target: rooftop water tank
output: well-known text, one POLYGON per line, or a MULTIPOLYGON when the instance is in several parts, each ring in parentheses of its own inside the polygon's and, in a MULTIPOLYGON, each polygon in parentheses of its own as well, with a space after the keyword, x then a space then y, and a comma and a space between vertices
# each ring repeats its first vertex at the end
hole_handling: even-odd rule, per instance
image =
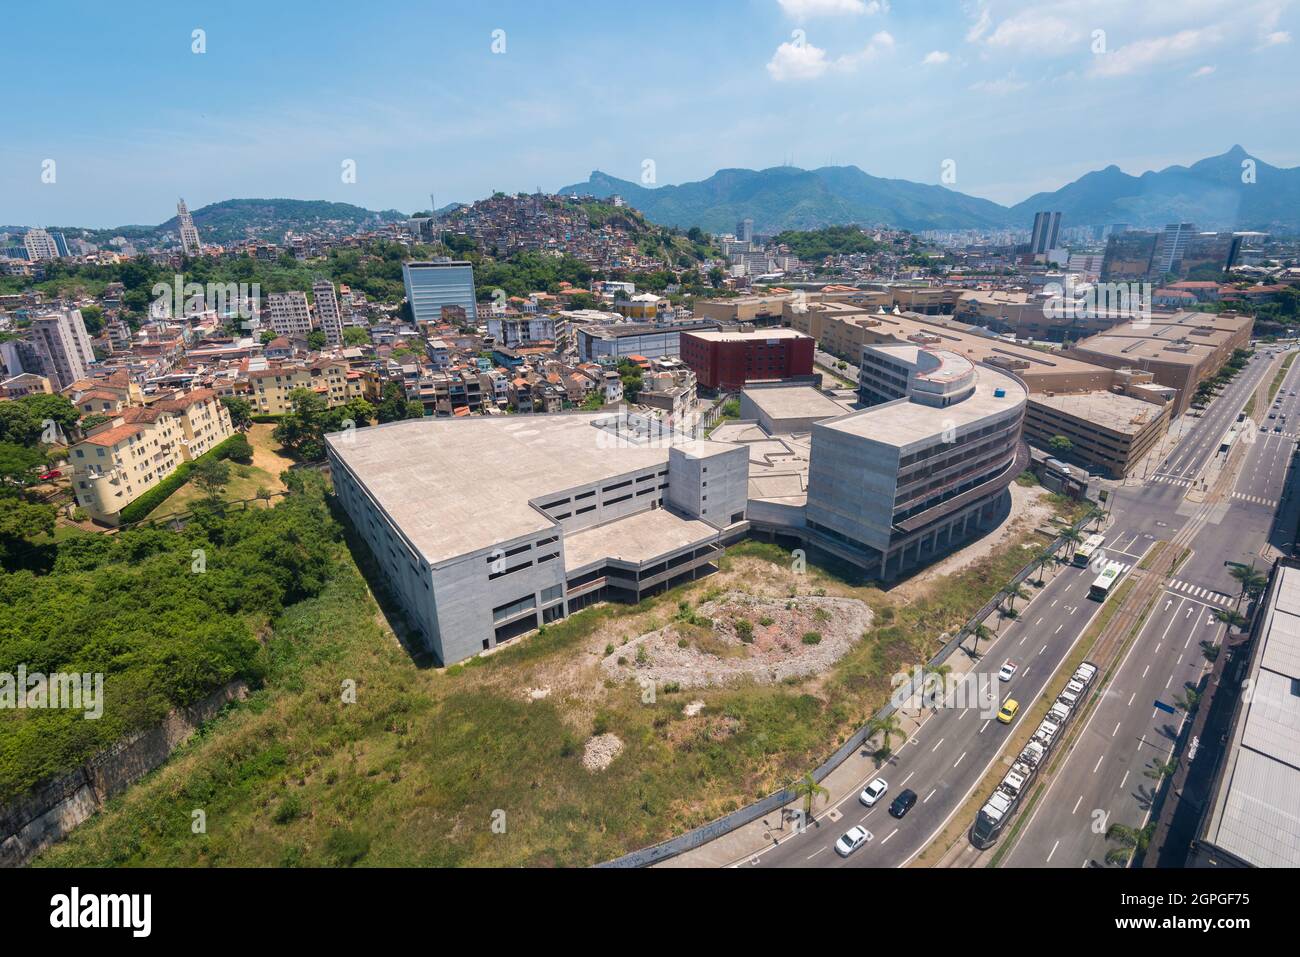
POLYGON ((1005 397, 1006 393, 1005 388, 999 387, 994 389, 994 396, 998 398, 1005 397))

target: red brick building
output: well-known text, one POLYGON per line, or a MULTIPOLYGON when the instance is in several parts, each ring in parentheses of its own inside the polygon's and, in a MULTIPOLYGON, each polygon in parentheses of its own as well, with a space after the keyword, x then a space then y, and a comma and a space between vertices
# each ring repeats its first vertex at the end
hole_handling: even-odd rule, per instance
POLYGON ((780 328, 745 332, 700 331, 680 334, 680 358, 695 372, 699 387, 712 390, 734 391, 743 388, 747 382, 759 380, 788 379, 812 375, 815 340, 810 336, 792 329, 780 328))

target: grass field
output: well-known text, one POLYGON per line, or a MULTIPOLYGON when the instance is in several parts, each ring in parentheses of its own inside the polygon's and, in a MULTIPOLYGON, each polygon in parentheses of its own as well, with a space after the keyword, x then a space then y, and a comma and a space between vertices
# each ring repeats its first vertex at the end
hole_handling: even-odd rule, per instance
MULTIPOLYGON (((279 446, 272 437, 274 426, 269 424, 253 424, 245 435, 253 448, 253 461, 249 464, 229 461, 231 480, 221 497, 226 501, 244 501, 256 498, 259 490, 264 489, 274 493, 284 491, 284 486, 279 477, 280 472, 293 464, 293 460, 281 453, 279 446)), ((204 496, 193 482, 188 482, 170 496, 149 515, 149 519, 159 519, 188 512, 195 501, 204 496)))
POLYGON ((292 608, 275 624, 266 686, 213 722, 172 759, 39 859, 39 865, 588 865, 670 836, 763 796, 813 768, 887 699, 891 675, 929 657, 946 633, 984 603, 1033 553, 1021 545, 1047 541, 1041 533, 1024 529, 986 558, 926 589, 907 603, 814 566, 800 574, 787 551, 751 541, 730 550, 718 573, 633 607, 612 605, 590 608, 492 655, 444 670, 416 669, 395 642, 355 565, 346 561, 322 595, 292 608), (872 630, 826 674, 790 682, 659 694, 647 704, 638 685, 605 680, 597 665, 608 649, 667 622, 686 600, 695 606, 731 587, 774 596, 820 594, 861 598, 877 612, 872 630), (587 738, 605 731, 618 735, 625 749, 605 771, 591 774, 580 761, 587 738), (206 834, 190 831, 195 810, 206 812, 206 834), (694 699, 706 703, 702 714, 687 718, 682 707, 694 699), (355 704, 343 700, 354 681, 355 704))

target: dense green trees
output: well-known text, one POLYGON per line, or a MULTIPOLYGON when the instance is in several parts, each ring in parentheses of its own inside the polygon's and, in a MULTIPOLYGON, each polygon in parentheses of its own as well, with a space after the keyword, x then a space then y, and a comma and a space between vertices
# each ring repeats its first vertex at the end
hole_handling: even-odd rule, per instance
MULTIPOLYGON (((322 479, 313 473, 294 477, 294 493, 272 508, 234 512, 202 511, 180 532, 156 529, 125 530, 114 536, 84 535, 58 543, 49 572, 0 571, 0 673, 15 674, 21 664, 28 673, 78 672, 104 674, 104 708, 100 720, 86 720, 81 711, 0 709, 0 802, 10 798, 50 776, 65 771, 130 732, 157 724, 171 708, 188 704, 235 677, 257 681, 266 654, 255 633, 290 604, 319 593, 332 566, 340 532, 325 506, 322 479)), ((13 512, 0 508, 2 525, 13 512)))
POLYGON ((355 398, 340 406, 330 409, 325 399, 312 390, 301 388, 290 391, 289 398, 291 409, 282 418, 273 433, 274 438, 283 446, 307 461, 319 461, 325 457, 324 435, 350 428, 360 428, 371 425, 376 415, 376 408, 363 399, 355 398))
POLYGON ((793 230, 780 233, 775 238, 776 243, 787 245, 796 256, 804 260, 822 259, 832 254, 869 253, 884 248, 882 244, 865 235, 856 225, 827 227, 823 229, 808 231, 793 230))
POLYGON ((244 399, 232 396, 228 396, 221 399, 230 416, 232 426, 237 429, 245 429, 251 424, 253 411, 251 403, 244 399))

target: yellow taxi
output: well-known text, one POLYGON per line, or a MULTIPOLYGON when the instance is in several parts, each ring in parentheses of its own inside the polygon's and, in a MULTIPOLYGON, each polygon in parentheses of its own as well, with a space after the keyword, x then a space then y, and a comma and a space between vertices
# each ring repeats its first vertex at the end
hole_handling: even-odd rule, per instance
POLYGON ((1010 724, 1019 710, 1019 705, 1017 701, 1013 699, 1007 699, 1003 704, 997 715, 997 720, 1004 724, 1010 724))

